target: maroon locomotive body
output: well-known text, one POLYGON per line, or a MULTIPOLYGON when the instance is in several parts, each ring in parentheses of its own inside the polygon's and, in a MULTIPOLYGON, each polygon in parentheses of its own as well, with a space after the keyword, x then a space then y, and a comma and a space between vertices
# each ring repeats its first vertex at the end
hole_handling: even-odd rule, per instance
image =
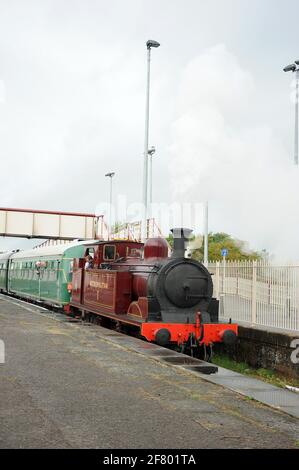
POLYGON ((205 266, 197 261, 185 257, 185 244, 191 231, 184 229, 173 229, 174 239, 174 248, 170 258, 168 244, 164 238, 149 238, 145 244, 131 241, 100 241, 87 246, 84 258, 74 260, 71 293, 71 307, 83 316, 94 315, 103 319, 108 318, 120 325, 125 325, 137 328, 142 336, 149 341, 165 346, 170 344, 179 346, 181 351, 190 350, 194 356, 204 347, 211 346, 217 342, 233 343, 237 335, 237 324, 218 322, 218 302, 212 298, 213 289, 212 278, 205 266), (89 258, 92 262, 91 268, 85 260, 89 258))

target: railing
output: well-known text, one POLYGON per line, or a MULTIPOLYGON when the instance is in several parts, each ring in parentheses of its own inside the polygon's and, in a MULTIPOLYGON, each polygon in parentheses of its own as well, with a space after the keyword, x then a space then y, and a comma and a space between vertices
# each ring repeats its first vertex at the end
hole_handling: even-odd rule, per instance
POLYGON ((299 331, 299 265, 274 265, 264 261, 223 261, 223 262, 209 262, 209 271, 213 274, 214 296, 220 300, 220 317, 262 326, 278 328, 294 331, 299 331))
MULTIPOLYGON (((141 221, 136 221, 138 222, 125 223, 121 226, 111 236, 112 239, 125 239, 137 241, 141 241, 142 238, 141 221)), ((147 233, 146 238, 158 237, 163 236, 160 228, 154 218, 147 219, 147 233)))
MULTIPOLYGON (((117 231, 114 231, 110 236, 111 240, 120 240, 141 241, 142 236, 141 225, 141 221, 136 221, 138 222, 124 223, 118 227, 117 231)), ((147 238, 158 237, 163 237, 161 230, 154 218, 152 218, 147 220, 147 238)), ((108 227, 103 217, 101 215, 100 221, 98 225, 98 234, 97 238, 101 240, 108 240, 108 227)), ((63 243, 69 243, 77 239, 69 240, 53 239, 49 239, 35 246, 34 248, 38 248, 48 246, 52 246, 57 245, 63 243)), ((171 247, 167 241, 169 249, 169 255, 171 252, 171 247)))

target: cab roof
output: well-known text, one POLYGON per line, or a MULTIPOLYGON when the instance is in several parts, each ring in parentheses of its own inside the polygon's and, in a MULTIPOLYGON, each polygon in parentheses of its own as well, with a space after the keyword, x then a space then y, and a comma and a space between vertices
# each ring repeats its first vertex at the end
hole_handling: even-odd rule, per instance
POLYGON ((88 245, 97 241, 88 241, 81 241, 71 242, 66 244, 62 244, 38 248, 34 248, 29 250, 23 250, 12 254, 11 259, 16 259, 34 257, 36 257, 62 255, 66 252, 71 248, 78 246, 88 245))
MULTIPOLYGON (((129 240, 113 240, 109 241, 105 240, 85 240, 83 241, 79 241, 56 245, 30 249, 31 250, 24 250, 16 252, 12 252, 2 255, 7 255, 2 259, 12 258, 10 259, 32 258, 45 256, 49 256, 62 255, 71 248, 84 245, 89 246, 104 244, 111 244, 128 243, 139 244, 141 243, 129 240)), ((1 259, 2 254, 0 258, 1 259)))

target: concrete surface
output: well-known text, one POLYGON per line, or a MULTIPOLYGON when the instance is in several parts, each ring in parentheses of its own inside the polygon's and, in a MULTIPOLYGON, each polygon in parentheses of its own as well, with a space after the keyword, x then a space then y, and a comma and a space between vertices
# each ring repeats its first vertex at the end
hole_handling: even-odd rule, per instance
MULTIPOLYGON (((63 315, 50 313, 39 308, 0 296, 0 337, 6 344, 6 362, 0 366, 0 448, 268 448, 298 448, 299 436, 299 420, 248 399, 217 384, 211 383, 197 375, 186 370, 163 362, 159 357, 162 348, 89 324, 70 323, 63 315)), ((164 357, 172 353, 163 351, 164 357)))

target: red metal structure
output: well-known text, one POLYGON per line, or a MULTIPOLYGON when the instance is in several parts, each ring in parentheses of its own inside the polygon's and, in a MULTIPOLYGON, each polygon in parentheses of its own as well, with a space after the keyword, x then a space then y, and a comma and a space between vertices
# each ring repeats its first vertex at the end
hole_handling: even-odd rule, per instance
POLYGON ((212 279, 210 274, 201 263, 184 257, 186 237, 182 233, 187 229, 175 229, 180 235, 174 238, 174 248, 172 256, 168 258, 168 243, 162 238, 151 238, 145 244, 129 241, 113 241, 92 243, 86 247, 85 258, 74 259, 71 292, 71 308, 86 317, 108 318, 118 324, 137 328, 142 336, 151 342, 155 342, 161 345, 176 345, 183 351, 189 349, 195 356, 203 346, 208 347, 217 342, 234 343, 237 333, 237 324, 218 323, 218 302, 212 298, 212 279))

